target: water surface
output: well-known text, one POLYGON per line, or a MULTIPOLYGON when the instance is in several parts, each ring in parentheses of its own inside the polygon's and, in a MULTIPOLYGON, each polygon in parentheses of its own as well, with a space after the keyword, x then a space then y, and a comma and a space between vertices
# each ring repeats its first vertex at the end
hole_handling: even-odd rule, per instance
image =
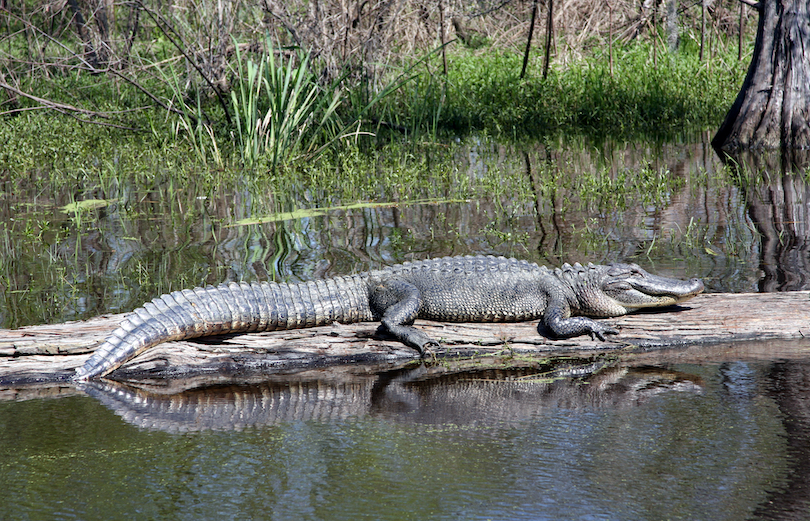
POLYGON ((744 177, 726 169, 705 140, 655 145, 641 143, 575 144, 504 144, 477 137, 412 159, 416 165, 382 163, 363 176, 367 186, 355 189, 341 185, 341 172, 315 172, 310 175, 338 179, 331 185, 313 187, 305 176, 290 187, 246 172, 243 180, 206 188, 204 182, 172 189, 171 172, 156 172, 153 177, 106 172, 102 163, 97 174, 105 183, 67 189, 41 172, 27 182, 20 181, 0 192, 0 321, 6 327, 90 318, 104 313, 128 311, 161 294, 183 288, 229 281, 298 281, 352 273, 398 262, 448 255, 487 254, 513 256, 551 266, 567 262, 635 261, 653 273, 684 278, 701 277, 710 291, 784 291, 810 288, 810 189, 804 176, 770 168, 744 177))
POLYGON ((504 363, 494 369, 410 366, 373 373, 352 371, 314 371, 256 381, 208 386, 197 381, 182 393, 160 386, 95 383, 81 389, 36 389, 20 390, 15 401, 0 402, 0 485, 3 491, 3 519, 597 519, 801 519, 809 514, 810 359, 806 342, 697 348, 641 354, 608 363, 584 378, 557 377, 533 363, 504 363))
MULTIPOLYGON (((806 519, 810 494, 810 361, 807 341, 694 348, 582 361, 584 377, 549 368, 549 360, 491 368, 415 367, 351 368, 235 382, 171 381, 133 387, 113 383, 71 387, 0 389, 0 519, 639 519, 806 519)), ((0 320, 4 327, 63 321, 129 310, 166 291, 228 280, 296 281, 350 273, 400 261, 459 254, 509 255, 543 263, 633 261, 660 275, 703 278, 708 291, 790 291, 810 288, 810 189, 805 175, 772 168, 746 178, 724 169, 705 141, 661 145, 623 144, 602 147, 499 144, 477 138, 458 145, 438 166, 454 174, 406 195, 389 182, 379 186, 379 196, 345 200, 335 191, 297 186, 287 191, 249 183, 203 192, 160 184, 147 189, 123 174, 108 185, 65 191, 43 179, 20 182, 0 195, 0 320), (65 209, 77 200, 92 201, 81 211, 65 209)))

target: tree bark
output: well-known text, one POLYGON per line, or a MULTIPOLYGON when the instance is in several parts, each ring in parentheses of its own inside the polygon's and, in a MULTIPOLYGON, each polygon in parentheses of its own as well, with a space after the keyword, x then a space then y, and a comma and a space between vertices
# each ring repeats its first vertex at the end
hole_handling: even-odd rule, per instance
POLYGON ((546 34, 546 42, 545 57, 543 69, 543 79, 547 79, 549 67, 551 47, 553 40, 553 12, 554 0, 548 0, 548 12, 546 34))
POLYGON ((712 142, 715 148, 728 151, 748 149, 810 148, 810 47, 810 0, 763 0, 758 4, 759 19, 755 46, 751 63, 739 94, 712 142))
POLYGON ((84 46, 84 55, 88 64, 91 68, 91 72, 96 73, 101 67, 101 60, 93 45, 92 39, 83 16, 80 8, 76 0, 68 0, 68 4, 71 9, 76 30, 84 46))
POLYGON ((670 53, 677 53, 680 39, 678 23, 678 0, 668 0, 666 6, 666 16, 667 38, 668 49, 670 53))
POLYGON ((520 77, 520 79, 524 79, 529 57, 531 48, 531 43, 533 35, 538 7, 538 0, 534 0, 532 5, 531 18, 527 40, 520 77))

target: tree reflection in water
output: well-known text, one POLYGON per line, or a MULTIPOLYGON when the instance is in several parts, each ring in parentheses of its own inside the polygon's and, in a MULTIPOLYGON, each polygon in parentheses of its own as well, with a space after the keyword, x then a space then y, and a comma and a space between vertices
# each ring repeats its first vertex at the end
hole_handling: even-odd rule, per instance
POLYGON ((808 166, 810 162, 810 150, 786 150, 781 152, 738 153, 733 156, 724 155, 729 164, 733 166, 741 186, 745 190, 747 211, 750 219, 760 236, 760 265, 763 275, 759 282, 759 292, 790 291, 810 289, 810 186, 807 181, 808 166))
POLYGON ((791 361, 775 362, 771 367, 768 376, 768 394, 776 403, 781 413, 786 436, 788 469, 786 486, 770 493, 767 500, 760 505, 754 518, 759 519, 802 520, 807 519, 810 508, 810 361, 791 361))

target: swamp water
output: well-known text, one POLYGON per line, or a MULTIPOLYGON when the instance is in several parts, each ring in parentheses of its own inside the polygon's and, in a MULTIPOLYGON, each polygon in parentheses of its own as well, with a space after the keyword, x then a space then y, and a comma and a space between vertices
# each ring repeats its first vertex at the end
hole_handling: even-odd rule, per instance
POLYGON ((445 368, 410 367, 370 375, 314 371, 247 384, 202 387, 171 394, 159 386, 92 383, 81 389, 62 388, 58 400, 22 391, 15 402, 0 402, 0 485, 3 491, 1 519, 651 519, 805 519, 810 513, 810 360, 806 344, 755 344, 648 354, 610 364, 583 378, 537 376, 527 367, 453 372, 445 368))
MULTIPOLYGON (((592 360, 503 360, 489 367, 438 365, 324 370, 213 385, 202 381, 115 383, 0 390, 0 519, 804 519, 810 515, 810 343, 741 344, 616 355, 592 360)), ((253 185, 215 193, 157 188, 142 193, 123 176, 105 185, 64 194, 31 182, 4 193, 0 205, 4 219, 1 317, 6 328, 128 310, 165 291, 224 280, 300 280, 342 274, 415 258, 477 253, 512 255, 553 266, 562 262, 630 260, 662 275, 703 278, 709 291, 782 291, 808 289, 810 282, 810 191, 805 177, 771 170, 757 177, 731 176, 705 143, 617 147, 607 151, 505 146, 477 140, 453 150, 449 175, 404 197, 389 186, 379 188, 383 204, 354 204, 325 189, 298 187, 282 194, 253 185)))

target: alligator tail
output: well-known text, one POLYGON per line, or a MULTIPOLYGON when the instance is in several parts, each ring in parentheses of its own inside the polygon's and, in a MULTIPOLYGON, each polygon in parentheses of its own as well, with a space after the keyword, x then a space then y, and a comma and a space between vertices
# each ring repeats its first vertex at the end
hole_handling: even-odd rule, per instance
POLYGON ((178 291, 156 298, 133 311, 76 372, 73 380, 85 380, 106 375, 137 355, 160 343, 226 333, 284 330, 325 325, 334 322, 349 323, 372 320, 367 294, 367 284, 364 276, 356 275, 294 284, 278 283, 231 283, 178 291))

